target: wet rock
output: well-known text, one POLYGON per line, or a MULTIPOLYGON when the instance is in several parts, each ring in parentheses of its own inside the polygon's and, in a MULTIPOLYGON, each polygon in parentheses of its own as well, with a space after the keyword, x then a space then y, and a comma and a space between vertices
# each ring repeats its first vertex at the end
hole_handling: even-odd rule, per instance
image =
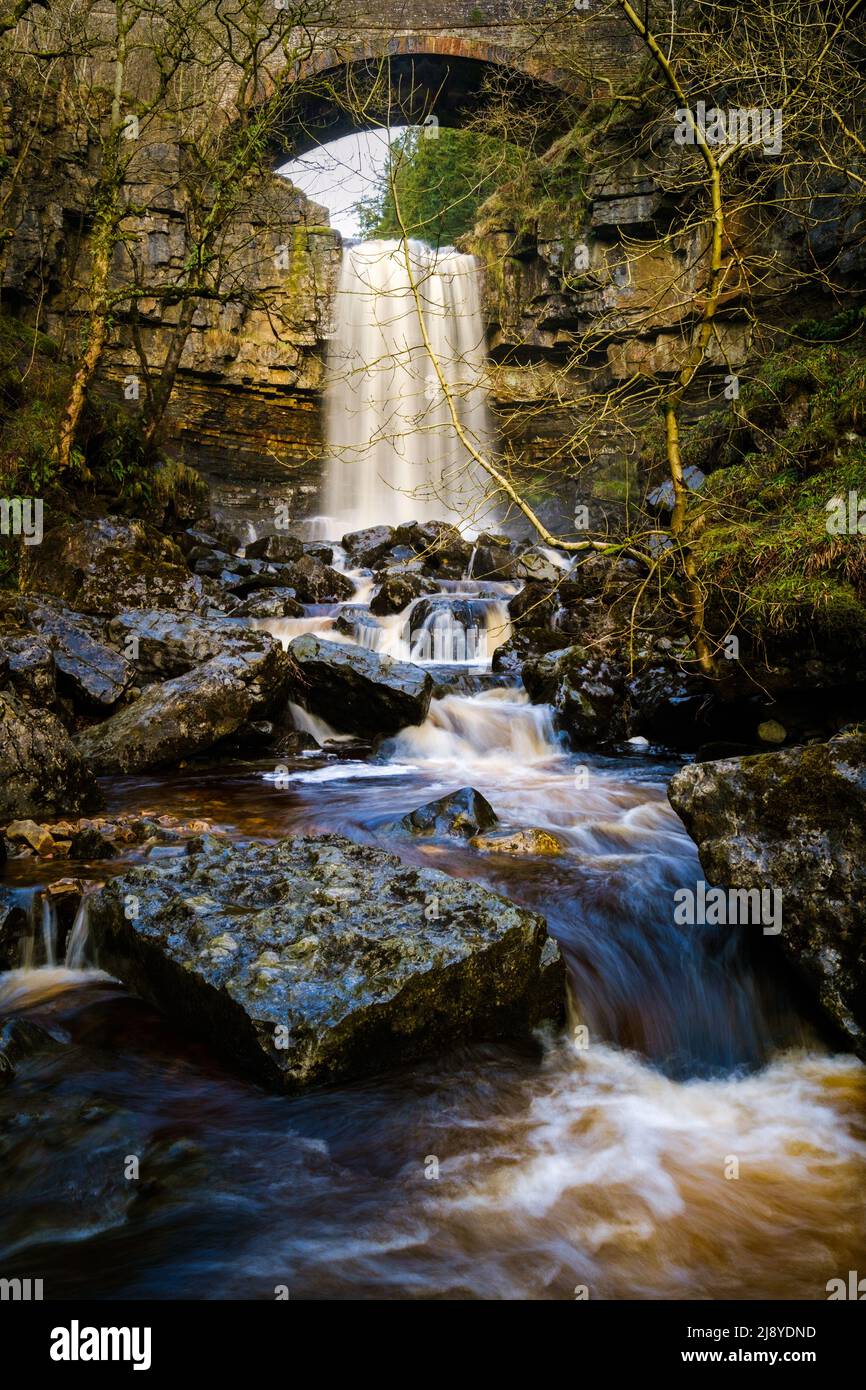
POLYGON ((498 581, 513 580, 516 576, 513 550, 508 537, 492 533, 480 533, 476 539, 471 560, 471 577, 477 579, 489 579, 498 581))
POLYGON ((23 894, 7 888, 0 881, 0 971, 10 970, 18 965, 21 953, 20 946, 28 928, 28 914, 23 894))
POLYGON ((625 695, 624 673, 616 663, 592 655, 579 645, 563 651, 556 651, 526 663, 523 669, 523 678, 527 690, 534 701, 554 704, 558 725, 579 745, 612 742, 632 732, 625 695))
POLYGON ((95 828, 87 828, 78 831, 73 835, 70 845, 68 857, 73 860, 82 861, 111 859, 116 856, 117 850, 110 840, 95 828))
POLYGON ((111 517, 94 520, 77 520, 64 523, 48 532, 39 546, 25 547, 22 560, 21 587, 24 592, 52 595, 64 600, 81 612, 114 614, 119 607, 164 608, 192 611, 201 603, 207 592, 202 579, 190 574, 179 547, 144 522, 111 517))
POLYGON ((568 640, 560 633, 549 628, 537 627, 521 627, 509 640, 496 648, 492 657, 492 670, 522 678, 523 667, 527 664, 534 664, 542 657, 552 652, 560 653, 565 650, 565 645, 568 640))
POLYGON ((512 856, 529 856, 544 857, 563 853, 563 846, 559 839, 549 831, 532 827, 511 831, 503 830, 474 836, 471 841, 473 847, 485 853, 494 853, 512 856))
POLYGON ((0 1086, 10 1083, 20 1064, 28 1058, 42 1052, 55 1052, 62 1048, 63 1044, 50 1034, 45 1028, 27 1019, 17 1018, 8 1020, 0 1026, 0 1086))
POLYGON ((355 591, 352 581, 338 571, 321 563, 310 555, 305 555, 295 563, 282 567, 280 583, 293 588, 299 601, 310 604, 338 602, 350 599, 355 591))
POLYGON ((549 627, 558 606, 556 591, 548 585, 533 581, 527 581, 519 593, 508 602, 508 609, 512 622, 515 626, 533 629, 549 627))
POLYGON ((457 528, 449 523, 433 521, 424 523, 414 522, 403 524, 395 530, 395 544, 409 546, 423 562, 426 570, 431 574, 443 578, 460 578, 466 572, 474 546, 463 538, 457 528))
POLYGON ((108 622, 107 631, 111 640, 131 653, 136 673, 145 679, 160 679, 185 673, 197 665, 224 654, 228 656, 247 651, 267 651, 274 642, 268 634, 256 631, 244 620, 234 616, 209 618, 160 610, 141 610, 129 609, 119 613, 108 622))
POLYGON ((48 711, 25 706, 8 695, 0 694, 0 818, 10 819, 70 814, 101 804, 101 797, 91 770, 57 718, 48 711))
POLYGON ((249 722, 265 715, 287 695, 289 667, 284 652, 269 638, 267 647, 256 649, 241 649, 220 655, 163 684, 150 686, 134 704, 79 735, 76 743, 83 757, 102 775, 134 772, 167 765, 207 750, 249 722))
POLYGON ((30 633, 20 635, 0 634, 0 681, 8 682, 14 695, 25 703, 47 708, 55 707, 57 697, 53 642, 48 637, 30 633))
POLYGON ((295 618, 304 616, 304 609, 291 588, 277 587, 266 592, 258 592, 245 599, 237 608, 232 610, 232 616, 241 616, 255 618, 295 618))
POLYGON ((334 620, 334 628, 343 634, 356 639, 362 630, 381 632, 382 628, 368 608, 362 605, 348 605, 342 608, 334 620))
POLYGON ((298 561, 304 554, 304 546, 302 541, 296 537, 284 533, 261 537, 245 546, 245 556, 249 559, 262 559, 267 561, 284 563, 298 561))
POLYGON ((371 614, 382 616, 400 612, 416 599, 424 595, 436 592, 436 583, 422 574, 396 570, 386 571, 376 591, 373 595, 370 604, 371 614))
POLYGON ((541 918, 484 889, 432 870, 405 867, 395 856, 333 836, 205 851, 136 870, 112 882, 92 900, 91 929, 102 965, 215 1047, 225 1058, 268 1085, 291 1092, 367 1075, 469 1040, 525 1037, 542 1017, 561 1018, 564 1001, 564 966, 541 918), (123 911, 126 894, 138 898, 139 916, 130 921, 123 911))
POLYGON ((304 544, 304 554, 309 555, 324 565, 329 566, 333 564, 334 552, 333 547, 327 544, 319 542, 308 542, 304 544))
POLYGON ((371 568, 391 550, 395 539, 395 529, 390 526, 377 526, 344 535, 342 539, 342 544, 353 566, 357 568, 371 568))
POLYGON ((559 565, 551 558, 551 554, 541 547, 531 546, 524 550, 515 558, 513 567, 514 577, 530 581, 534 581, 553 586, 563 579, 566 572, 565 564, 559 565))
POLYGON ((323 640, 308 634, 297 638, 289 645, 288 653, 294 664, 294 699, 341 731, 366 735, 395 733, 403 727, 422 723, 428 711, 433 685, 430 673, 410 663, 400 662, 365 649, 323 640))
POLYGON ((497 824, 498 819, 493 808, 483 795, 472 787, 465 787, 432 802, 424 804, 405 816, 398 822, 399 828, 416 835, 450 835, 468 839, 497 824))
POLYGON ((126 659, 97 636, 98 625, 80 614, 49 605, 35 605, 29 617, 41 634, 53 640, 54 661, 58 677, 58 689, 86 710, 109 709, 120 701, 134 681, 134 669, 126 659))
POLYGON ((688 765, 673 777, 668 797, 697 845, 706 881, 723 888, 779 889, 782 899, 782 931, 775 939, 813 989, 822 1008, 862 1057, 866 1057, 866 733, 859 730, 819 743, 744 758, 688 765))
POLYGON ((6 839, 12 842, 23 841, 32 847, 39 855, 44 857, 50 854, 54 846, 53 836, 42 826, 30 819, 11 821, 6 827, 4 833, 6 839))

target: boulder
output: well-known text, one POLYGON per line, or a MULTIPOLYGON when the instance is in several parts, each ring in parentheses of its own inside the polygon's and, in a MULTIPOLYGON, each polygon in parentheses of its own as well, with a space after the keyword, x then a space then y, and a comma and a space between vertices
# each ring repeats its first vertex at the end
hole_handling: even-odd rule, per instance
POLYGON ((565 577, 566 571, 565 563, 558 563, 551 557, 556 554, 542 547, 530 546, 515 557, 513 564, 513 573, 515 578, 542 583, 553 586, 565 577))
POLYGON ((276 587, 265 592, 254 592, 232 611, 232 616, 241 616, 255 618, 289 618, 302 617, 305 609, 297 599, 293 589, 284 587, 276 587))
POLYGON ((517 627, 537 628, 550 627, 553 616, 559 606, 555 588, 535 581, 527 581, 522 588, 508 603, 508 609, 513 625, 517 627))
POLYGON ((0 694, 0 819, 58 816, 101 805, 101 797, 90 769, 58 719, 49 711, 25 706, 9 695, 0 694))
POLYGON ((561 653, 564 649, 562 634, 549 628, 539 627, 520 627, 509 640, 494 649, 491 663, 492 671, 522 678, 524 665, 537 663, 540 658, 554 652, 561 653))
POLYGON ((23 591, 54 596, 68 602, 81 612, 114 614, 122 607, 165 608, 192 611, 203 601, 206 592, 203 579, 190 574, 180 548, 145 522, 109 517, 96 520, 78 520, 66 522, 46 533, 40 545, 24 548, 20 582, 23 591))
POLYGON ((812 987, 822 1008, 862 1057, 866 1058, 866 732, 859 730, 819 743, 736 759, 695 764, 683 768, 671 781, 668 797, 697 845, 706 881, 723 888, 780 890, 783 922, 777 940, 783 952, 812 987))
POLYGON ((334 550, 332 546, 326 543, 320 542, 305 542, 303 549, 304 553, 311 556, 323 564, 329 566, 333 564, 334 554, 334 550))
POLYGON ((342 544, 353 566, 360 568, 373 568, 378 561, 389 552, 394 544, 395 532, 393 527, 385 525, 368 528, 342 536, 342 544))
POLYGON ((370 610, 372 614, 381 616, 401 612, 418 597, 436 592, 436 583, 423 575, 402 570, 389 570, 381 577, 379 585, 370 602, 370 610))
POLYGON ((224 654, 233 655, 239 652, 263 652, 270 649, 274 640, 266 633, 256 632, 246 619, 234 617, 204 617, 161 610, 128 609, 119 613, 107 623, 107 632, 112 641, 130 653, 137 673, 146 680, 163 679, 185 673, 198 665, 224 654))
POLYGON ((54 659, 54 645, 50 638, 37 634, 0 634, 0 682, 7 682, 15 696, 25 703, 52 709, 56 703, 56 673, 54 659))
POLYGON ((465 540, 455 526, 449 523, 433 521, 424 523, 412 522, 399 526, 395 533, 395 544, 409 546, 424 563, 425 568, 429 573, 442 578, 461 578, 465 573, 472 555, 473 547, 471 542, 465 540))
POLYGON ((292 587, 299 602, 311 604, 340 602, 350 599, 355 591, 355 586, 349 578, 329 566, 323 564, 310 555, 304 555, 296 562, 282 567, 280 571, 280 584, 292 587))
POLYGON ((124 657, 100 639, 99 627, 92 619, 58 606, 33 605, 29 619, 43 636, 52 639, 58 689, 76 703, 90 710, 109 709, 120 701, 134 681, 134 669, 124 657))
POLYGON ((113 880, 91 900, 90 927, 101 965, 258 1080, 289 1093, 364 1076, 467 1041, 527 1037, 540 1020, 561 1018, 565 997, 563 964, 542 918, 481 887, 432 870, 405 867, 395 856, 332 835, 234 847, 204 843, 201 852, 142 867, 113 880), (137 900, 137 916, 124 914, 128 894, 137 900))
POLYGON ((101 774, 130 773, 167 765, 203 752, 247 723, 264 715, 287 696, 289 666, 282 649, 269 638, 266 647, 223 651, 220 655, 163 684, 152 684, 133 704, 79 735, 76 743, 83 757, 101 774))
POLYGON ((376 734, 394 734, 403 726, 421 724, 426 717, 434 685, 430 673, 411 663, 400 662, 360 647, 327 641, 306 633, 289 644, 288 653, 294 665, 293 682, 296 701, 340 730, 370 737, 376 734))
POLYGON ((432 802, 424 804, 402 818, 398 823, 399 828, 415 835, 449 835, 468 839, 497 824, 498 819, 493 808, 483 795, 472 787, 464 787, 432 802))
POLYGON ((472 847, 484 853, 494 853, 512 856, 525 856, 544 857, 563 853, 564 847, 560 840, 549 831, 535 827, 531 827, 512 831, 504 830, 494 831, 473 836, 470 842, 472 847))
POLYGON ((258 559, 284 563, 299 560, 304 554, 304 544, 299 538, 286 534, 282 534, 263 536, 245 546, 245 555, 246 559, 258 559))

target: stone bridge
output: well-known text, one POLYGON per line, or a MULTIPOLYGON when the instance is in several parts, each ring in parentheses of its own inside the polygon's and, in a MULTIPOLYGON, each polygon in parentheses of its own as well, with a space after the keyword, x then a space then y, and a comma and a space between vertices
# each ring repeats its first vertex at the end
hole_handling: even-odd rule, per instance
MULTIPOLYGON (((294 137, 292 151, 298 155, 356 129, 382 124, 416 124, 431 116, 444 126, 459 124, 488 98, 487 77, 493 75, 531 96, 564 92, 582 101, 609 96, 629 61, 640 51, 639 42, 622 17, 600 0, 588 0, 586 9, 576 0, 491 0, 476 6, 465 0, 383 0, 379 6, 367 0, 342 6, 338 25, 326 24, 298 37, 299 48, 309 45, 311 53, 295 66, 293 74, 310 80, 310 92, 303 109, 303 135, 294 137), (369 94, 359 113, 358 92, 369 94)), ((288 60, 274 62, 263 83, 263 97, 284 77, 288 60)))

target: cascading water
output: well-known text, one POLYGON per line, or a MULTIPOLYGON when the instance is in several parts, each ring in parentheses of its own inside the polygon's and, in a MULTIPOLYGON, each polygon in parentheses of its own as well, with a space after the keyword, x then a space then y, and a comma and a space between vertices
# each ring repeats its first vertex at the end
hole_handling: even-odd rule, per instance
POLYGON ((414 240, 406 244, 397 241, 375 240, 346 249, 334 310, 335 330, 329 348, 326 399, 328 458, 323 503, 335 535, 388 521, 392 524, 448 517, 469 532, 492 520, 485 502, 484 474, 457 435, 449 405, 424 340, 419 311, 466 438, 479 450, 489 449, 490 427, 483 382, 486 348, 475 259, 448 249, 435 251, 414 240))

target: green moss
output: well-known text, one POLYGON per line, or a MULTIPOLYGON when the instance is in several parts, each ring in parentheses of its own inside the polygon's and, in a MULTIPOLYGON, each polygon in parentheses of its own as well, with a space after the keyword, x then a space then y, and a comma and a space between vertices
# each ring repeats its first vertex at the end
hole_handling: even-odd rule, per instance
POLYGON ((866 544, 862 535, 832 534, 828 529, 828 503, 855 492, 866 507, 866 351, 859 340, 847 345, 829 344, 814 348, 793 347, 766 360, 733 409, 713 416, 685 434, 684 462, 712 472, 689 508, 690 539, 708 592, 709 622, 720 631, 741 630, 762 641, 785 634, 838 656, 866 649, 866 544))

